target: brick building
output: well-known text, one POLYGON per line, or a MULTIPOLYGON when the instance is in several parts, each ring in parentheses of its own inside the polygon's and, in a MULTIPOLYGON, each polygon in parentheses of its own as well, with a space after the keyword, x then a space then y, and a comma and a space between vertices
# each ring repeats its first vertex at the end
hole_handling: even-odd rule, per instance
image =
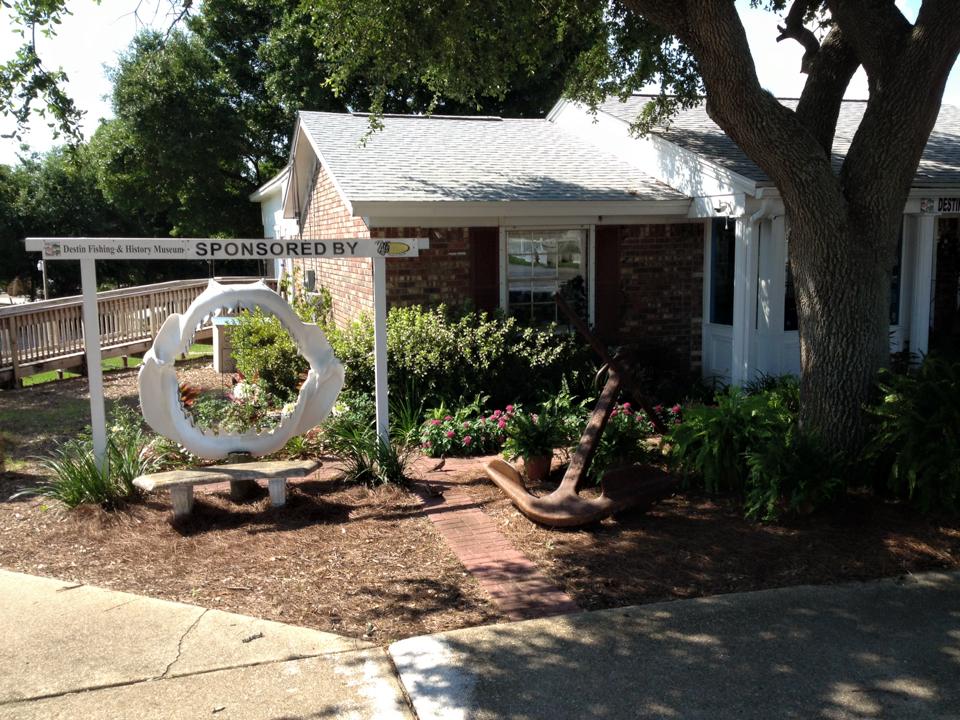
MULTIPOLYGON (((552 295, 559 290, 574 302, 596 331, 609 342, 634 342, 708 375, 742 383, 760 372, 775 374, 799 371, 799 342, 787 258, 785 209, 773 184, 708 118, 703 107, 683 111, 669 127, 636 139, 628 130, 647 98, 639 96, 602 105, 595 117, 576 104, 560 101, 545 120, 516 120, 491 117, 386 116, 381 130, 372 132, 366 115, 301 112, 293 137, 290 164, 250 198, 261 203, 266 236, 310 239, 428 237, 430 246, 417 257, 386 260, 387 302, 391 305, 465 304, 483 310, 500 309, 530 323, 556 318, 552 295)), ((960 113, 945 106, 923 157, 904 215, 903 240, 891 290, 892 349, 925 350, 933 313, 944 313, 934 289, 938 227, 949 228, 960 207, 960 113)), ((331 291, 335 321, 342 323, 374 308, 371 259, 299 260, 309 284, 331 291)), ((842 156, 862 115, 863 103, 845 101, 838 125, 836 153, 842 156)))

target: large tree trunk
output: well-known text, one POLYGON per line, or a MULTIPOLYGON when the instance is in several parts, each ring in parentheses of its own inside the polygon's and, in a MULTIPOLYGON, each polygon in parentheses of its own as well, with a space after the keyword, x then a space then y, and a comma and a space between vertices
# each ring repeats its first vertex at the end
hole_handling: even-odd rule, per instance
POLYGON ((707 93, 707 113, 775 183, 783 199, 790 226, 790 257, 797 291, 801 344, 801 424, 832 448, 855 456, 864 438, 863 408, 868 399, 878 370, 888 357, 889 291, 895 243, 909 189, 940 106, 945 82, 960 50, 960 4, 955 0, 924 0, 915 25, 909 24, 891 0, 826 0, 834 25, 822 42, 802 24, 815 0, 793 0, 780 37, 800 40, 805 46, 804 71, 810 73, 796 111, 788 110, 760 86, 742 23, 733 2, 686 0, 625 0, 628 6, 677 36, 694 56, 707 93), (838 176, 831 159, 836 123, 844 92, 857 66, 865 67, 871 94, 838 176))
MULTIPOLYGON (((813 206, 804 202, 792 203, 787 199, 790 227, 789 236, 790 260, 795 282, 801 343, 801 427, 816 433, 828 448, 855 452, 864 437, 864 405, 869 398, 878 369, 887 363, 889 356, 889 319, 890 281, 897 238, 890 224, 874 223, 865 226, 852 223, 842 210, 813 206)), ((892 197, 886 203, 897 203, 892 197)))

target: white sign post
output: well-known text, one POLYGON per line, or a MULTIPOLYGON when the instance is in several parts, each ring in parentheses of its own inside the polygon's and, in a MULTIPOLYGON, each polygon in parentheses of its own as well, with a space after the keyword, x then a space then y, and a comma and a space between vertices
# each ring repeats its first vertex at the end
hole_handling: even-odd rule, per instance
POLYGON ((102 468, 106 455, 106 421, 101 362, 99 317, 97 306, 95 261, 99 259, 150 260, 201 260, 301 258, 372 258, 374 274, 374 338, 376 423, 378 434, 383 441, 389 442, 389 413, 387 374, 385 258, 390 257, 417 257, 420 249, 430 247, 428 238, 364 239, 351 238, 319 240, 297 239, 139 238, 32 237, 26 239, 26 250, 42 252, 42 260, 80 260, 83 303, 83 331, 90 396, 91 422, 95 457, 102 468))

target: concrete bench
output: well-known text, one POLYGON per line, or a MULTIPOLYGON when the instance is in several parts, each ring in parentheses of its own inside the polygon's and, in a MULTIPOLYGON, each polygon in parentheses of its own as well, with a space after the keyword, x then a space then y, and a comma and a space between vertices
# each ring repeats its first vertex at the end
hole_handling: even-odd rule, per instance
POLYGON ((231 483, 231 493, 236 496, 240 493, 233 491, 244 485, 261 480, 267 480, 272 505, 276 507, 284 505, 286 501, 286 480, 303 478, 314 472, 321 465, 317 460, 296 461, 267 461, 222 465, 183 470, 175 470, 138 476, 133 482, 135 486, 147 492, 166 489, 170 491, 174 517, 178 519, 189 515, 193 506, 193 486, 226 482, 231 483))

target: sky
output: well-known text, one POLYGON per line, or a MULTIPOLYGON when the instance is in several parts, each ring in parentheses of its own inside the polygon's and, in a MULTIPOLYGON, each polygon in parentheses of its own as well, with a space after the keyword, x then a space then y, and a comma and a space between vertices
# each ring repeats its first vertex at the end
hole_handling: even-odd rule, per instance
MULTIPOLYGON (((111 88, 106 69, 116 65, 118 55, 124 51, 137 31, 148 25, 164 29, 169 25, 167 0, 105 0, 99 5, 90 0, 67 0, 73 15, 65 19, 54 39, 38 38, 39 51, 45 66, 52 68, 63 67, 70 79, 66 90, 86 113, 82 126, 85 138, 92 134, 101 119, 112 116, 109 98, 111 88)), ((749 0, 737 0, 751 46, 761 83, 779 97, 798 97, 806 77, 798 72, 803 49, 794 41, 776 42, 778 17, 774 13, 749 8, 749 0)), ((43 118, 35 117, 24 140, 35 151, 45 151, 57 143, 43 118)), ((19 45, 20 38, 12 32, 8 13, 0 7, 0 63, 10 57, 19 45)), ((960 62, 951 73, 944 98, 946 104, 960 105, 960 62)), ((0 138, 0 163, 15 164, 20 147, 18 143, 8 138, 0 138)), ((867 98, 866 78, 861 70, 850 84, 847 98, 867 98)), ((896 0, 910 22, 915 19, 920 0, 896 0)), ((0 133, 9 133, 14 126, 10 118, 0 118, 0 133)))

